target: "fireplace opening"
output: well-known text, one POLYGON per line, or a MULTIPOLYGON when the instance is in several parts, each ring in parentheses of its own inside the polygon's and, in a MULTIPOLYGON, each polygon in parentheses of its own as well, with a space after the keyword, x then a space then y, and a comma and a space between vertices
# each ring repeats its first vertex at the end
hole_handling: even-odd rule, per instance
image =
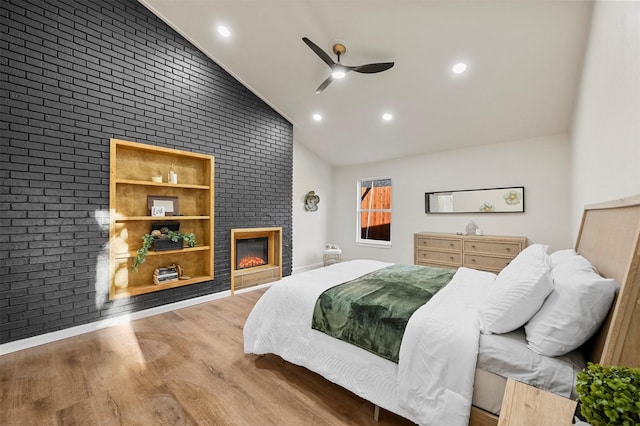
POLYGON ((235 252, 236 256, 236 268, 237 270, 266 265, 269 263, 269 237, 259 237, 257 238, 237 239, 235 252))

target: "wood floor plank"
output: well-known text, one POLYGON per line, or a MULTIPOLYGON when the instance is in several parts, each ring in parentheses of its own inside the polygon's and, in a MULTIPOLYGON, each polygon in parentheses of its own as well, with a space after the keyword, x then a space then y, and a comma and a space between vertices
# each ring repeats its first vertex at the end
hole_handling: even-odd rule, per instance
POLYGON ((274 355, 257 356, 244 354, 242 329, 249 312, 265 290, 261 289, 166 313, 2 356, 0 360, 0 425, 148 425, 333 425, 346 424, 386 426, 413 424, 400 417, 382 410, 379 424, 373 420, 373 405, 301 367, 289 363, 274 355))

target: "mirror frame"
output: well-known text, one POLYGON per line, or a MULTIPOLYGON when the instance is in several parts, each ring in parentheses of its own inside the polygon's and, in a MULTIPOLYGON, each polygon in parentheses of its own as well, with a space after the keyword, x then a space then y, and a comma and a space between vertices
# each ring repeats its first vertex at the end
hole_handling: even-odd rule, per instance
POLYGON ((479 189, 460 190, 448 191, 425 192, 425 213, 430 214, 459 214, 478 213, 482 214, 489 213, 521 213, 525 212, 525 195, 524 186, 516 186, 512 187, 491 188, 479 189), (471 209, 456 211, 432 211, 432 207, 430 204, 430 196, 439 194, 446 195, 451 194, 451 195, 468 193, 471 192, 477 193, 493 191, 500 192, 501 194, 505 191, 517 191, 519 189, 522 195, 520 202, 517 204, 520 208, 513 210, 483 210, 481 205, 475 210, 469 210, 471 209))

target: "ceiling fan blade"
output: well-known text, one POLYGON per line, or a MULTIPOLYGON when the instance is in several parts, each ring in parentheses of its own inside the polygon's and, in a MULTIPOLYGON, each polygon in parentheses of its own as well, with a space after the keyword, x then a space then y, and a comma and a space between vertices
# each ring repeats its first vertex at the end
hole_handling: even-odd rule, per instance
POLYGON ((358 66, 348 67, 352 71, 363 73, 376 73, 384 71, 389 69, 394 66, 394 62, 388 62, 384 63, 377 63, 369 64, 358 66))
POLYGON ((318 94, 322 92, 333 80, 333 78, 334 77, 330 76, 325 80, 324 80, 322 84, 316 89, 316 94, 318 94))
POLYGON ((303 37, 302 40, 321 58, 328 66, 332 67, 336 64, 335 63, 331 58, 330 56, 314 43, 312 41, 305 37, 303 37))

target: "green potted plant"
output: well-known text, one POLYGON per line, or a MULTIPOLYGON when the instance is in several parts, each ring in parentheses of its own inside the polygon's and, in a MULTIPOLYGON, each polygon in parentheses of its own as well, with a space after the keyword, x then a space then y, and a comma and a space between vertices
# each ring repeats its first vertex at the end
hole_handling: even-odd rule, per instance
POLYGON ((179 249, 183 248, 183 241, 190 247, 194 247, 196 244, 195 236, 193 233, 185 234, 165 228, 158 230, 153 230, 150 234, 146 234, 142 236, 143 243, 141 247, 134 258, 132 266, 132 271, 136 272, 141 264, 145 262, 148 251, 154 246, 156 251, 172 249, 179 249))
POLYGON ((624 426, 635 426, 640 424, 640 369, 617 366, 604 366, 599 364, 589 363, 587 367, 577 374, 576 388, 579 398, 579 404, 575 414, 580 414, 583 419, 593 426, 617 425, 624 426))

